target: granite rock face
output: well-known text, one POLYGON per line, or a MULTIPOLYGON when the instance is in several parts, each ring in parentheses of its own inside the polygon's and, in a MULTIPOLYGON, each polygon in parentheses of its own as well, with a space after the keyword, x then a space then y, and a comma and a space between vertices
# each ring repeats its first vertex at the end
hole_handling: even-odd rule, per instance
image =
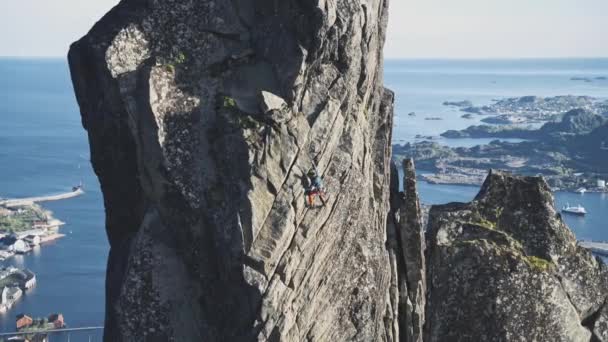
POLYGON ((404 191, 400 193, 397 167, 390 164, 394 94, 382 87, 382 56, 388 1, 195 1, 123 0, 70 49, 69 59, 75 91, 90 142, 92 163, 103 190, 110 252, 107 271, 105 341, 394 341, 606 341, 608 335, 607 268, 580 247, 553 207, 552 193, 543 179, 518 177, 492 171, 474 202, 433 207, 426 224, 418 198, 413 160, 404 161, 404 191), (314 166, 322 173, 327 189, 326 205, 305 205, 306 172, 314 166))
POLYGON ((389 168, 393 94, 382 87, 382 53, 388 9, 387 0, 361 1, 189 1, 123 0, 70 48, 69 63, 84 126, 89 135, 92 162, 104 195, 108 236, 111 247, 107 272, 106 341, 396 341, 394 305, 391 301, 391 280, 394 276, 385 244, 389 195, 389 168), (304 194, 304 176, 314 162, 324 177, 329 196, 326 207, 306 208, 304 194))
POLYGON ((427 255, 428 299, 426 311, 425 341, 588 341, 605 340, 606 330, 605 316, 608 293, 608 271, 605 265, 584 248, 577 246, 575 237, 555 210, 550 189, 542 178, 513 176, 507 173, 491 171, 477 197, 469 204, 456 203, 431 207, 427 236, 427 255))
MULTIPOLYGON (((398 303, 400 340, 420 342, 423 340, 423 329, 425 317, 426 288, 425 242, 424 233, 425 229, 420 202, 418 196, 415 168, 413 159, 404 159, 402 169, 404 173, 403 180, 403 192, 399 192, 398 183, 394 181, 392 188, 391 210, 393 225, 389 224, 389 238, 394 239, 393 248, 395 252, 399 300, 398 303), (391 227, 394 233, 390 234, 391 227)), ((393 166, 393 173, 397 178, 396 166, 393 166)))
POLYGON ((404 159, 402 164, 403 176, 403 191, 400 191, 398 168, 394 161, 391 165, 390 198, 390 210, 387 225, 387 243, 392 271, 391 286, 391 303, 396 319, 393 323, 398 337, 395 341, 410 342, 422 342, 425 321, 426 299, 426 280, 425 237, 426 223, 418 194, 415 168, 413 159, 404 159))

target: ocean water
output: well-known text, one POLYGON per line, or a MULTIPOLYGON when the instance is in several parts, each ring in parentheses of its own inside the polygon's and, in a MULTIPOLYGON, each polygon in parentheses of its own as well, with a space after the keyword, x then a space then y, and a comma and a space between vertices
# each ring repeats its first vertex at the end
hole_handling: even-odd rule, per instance
MULTIPOLYGON (((42 317, 54 312, 62 312, 69 327, 104 325, 104 285, 108 246, 104 229, 104 211, 98 182, 90 166, 86 132, 82 129, 66 63, 61 60, 0 60, 0 197, 21 197, 59 193, 69 191, 73 185, 83 182, 86 192, 83 196, 63 201, 45 203, 44 207, 54 212, 54 216, 67 224, 60 229, 67 237, 43 246, 33 253, 8 259, 3 264, 27 267, 37 274, 37 286, 21 298, 9 312, 0 316, 0 332, 15 332, 15 315, 25 313, 34 317, 42 317)), ((71 341, 87 341, 90 334, 93 341, 101 341, 101 331, 93 333, 70 333, 71 341)), ((52 341, 67 341, 68 334, 58 334, 52 336, 52 341)))
MULTIPOLYGON (((608 241, 608 225, 606 220, 608 219, 608 194, 591 193, 587 193, 583 195, 574 193, 564 192, 557 192, 554 194, 555 202, 555 206, 558 210, 568 204, 573 205, 580 204, 586 208, 589 213, 584 217, 566 214, 561 214, 564 220, 573 231, 579 240, 608 241)), ((441 204, 449 202, 467 202, 472 200, 478 193, 480 187, 474 186, 446 185, 434 185, 420 180, 418 184, 418 189, 420 194, 421 202, 425 204, 441 204)))
POLYGON ((417 141, 416 135, 436 137, 440 143, 451 146, 471 146, 488 142, 493 139, 443 139, 438 136, 448 129, 463 129, 474 124, 480 124, 483 117, 474 115, 472 120, 460 118, 464 113, 455 108, 441 105, 445 101, 455 101, 470 100, 475 105, 491 104, 493 99, 531 95, 541 96, 574 95, 587 95, 603 99, 608 98, 608 80, 595 80, 591 82, 571 81, 571 77, 592 77, 608 76, 608 59, 533 59, 528 60, 386 60, 385 65, 385 85, 396 93, 396 112, 394 128, 394 143, 401 144, 408 142, 417 141), (424 120, 430 117, 439 117, 443 119, 439 121, 424 120), (416 116, 407 116, 411 112, 415 112, 416 116))
MULTIPOLYGON (((82 180, 87 194, 77 198, 45 204, 58 218, 68 223, 61 229, 67 236, 27 255, 9 259, 5 263, 32 269, 37 274, 38 284, 6 314, 0 316, 0 332, 14 331, 14 316, 21 312, 43 317, 52 312, 62 312, 70 327, 104 325, 104 282, 108 246, 105 233, 103 204, 98 182, 89 164, 89 152, 86 132, 82 129, 66 63, 58 59, 0 59, 0 197, 20 197, 64 192, 82 180)), ((390 61, 386 63, 385 82, 397 95, 394 137, 396 143, 415 140, 416 134, 436 136, 447 129, 465 128, 475 122, 459 118, 462 114, 440 104, 446 100, 470 100, 477 104, 489 103, 492 99, 510 96, 537 95, 549 96, 568 94, 608 97, 608 81, 598 81, 590 83, 570 81, 572 76, 608 76, 608 60, 458 61, 390 61), (427 116, 442 116, 443 121, 426 121, 427 116), (407 116, 412 111, 417 113, 416 117, 407 116)), ((555 195, 558 207, 566 202, 583 204, 591 213, 585 218, 565 218, 580 239, 608 240, 608 203, 606 197, 596 194, 579 195, 559 193, 555 195)), ((440 203, 471 200, 479 189, 473 187, 432 185, 420 182, 421 201, 428 203, 440 203)), ((71 333, 71 341, 100 340, 101 333, 71 333)), ((474 145, 487 141, 471 139, 458 142, 459 145, 474 145)), ((53 342, 67 341, 67 334, 52 337, 53 342)), ((451 141, 439 139, 443 144, 451 141)))

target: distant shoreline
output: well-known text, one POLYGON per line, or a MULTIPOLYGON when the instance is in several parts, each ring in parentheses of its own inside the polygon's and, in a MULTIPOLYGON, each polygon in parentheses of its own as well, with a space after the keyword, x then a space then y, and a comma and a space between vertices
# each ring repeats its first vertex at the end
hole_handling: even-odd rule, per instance
MULTIPOLYGON (((479 183, 475 183, 459 182, 456 181, 452 182, 447 181, 445 182, 440 182, 432 180, 426 177, 422 174, 423 175, 418 175, 419 180, 424 182, 430 185, 437 186, 453 186, 472 187, 479 188, 483 183, 483 181, 479 183)), ((577 192, 573 190, 569 189, 552 189, 552 193, 564 193, 577 194, 577 192)), ((608 191, 598 191, 590 189, 585 192, 587 194, 608 194, 608 191)))
POLYGON ((591 56, 583 57, 570 57, 565 57, 469 57, 463 58, 455 57, 451 58, 441 57, 385 57, 384 61, 435 61, 448 62, 471 61, 477 62, 490 61, 529 61, 550 60, 554 61, 567 60, 579 60, 583 61, 596 60, 608 60, 608 56, 604 57, 591 56))
MULTIPOLYGON (((537 61, 548 60, 555 61, 566 60, 570 61, 575 60, 587 61, 600 60, 608 60, 608 56, 561 56, 539 57, 532 57, 528 56, 518 57, 395 57, 391 56, 383 58, 385 62, 404 61, 412 62, 421 61, 459 62, 464 61, 480 62, 489 61, 537 61)), ((0 56, 0 60, 59 60, 67 62, 67 57, 62 55, 52 56, 54 55, 44 56, 27 56, 5 55, 0 56)))

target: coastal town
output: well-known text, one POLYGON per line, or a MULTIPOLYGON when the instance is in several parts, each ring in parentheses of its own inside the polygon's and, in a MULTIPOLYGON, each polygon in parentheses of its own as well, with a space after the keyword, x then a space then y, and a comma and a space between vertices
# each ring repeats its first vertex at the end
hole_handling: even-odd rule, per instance
MULTIPOLYGON (((81 185, 77 185, 68 192, 56 195, 14 199, 0 199, 0 262, 19 254, 26 254, 46 243, 50 242, 65 236, 59 232, 60 227, 65 223, 53 217, 52 212, 41 207, 38 203, 65 199, 79 196, 84 193, 81 185)), ((0 314, 7 314, 19 299, 29 290, 36 286, 36 274, 27 268, 21 269, 11 266, 0 266, 0 314)), ((33 332, 19 337, 23 341, 47 341, 45 331, 64 328, 65 324, 62 314, 52 314, 46 318, 34 319, 24 313, 16 315, 16 331, 21 332, 33 332)))
POLYGON ((27 253, 41 244, 47 242, 55 240, 64 236, 57 231, 65 222, 55 219, 50 211, 44 209, 37 204, 33 204, 14 206, 0 206, 0 261, 4 260, 17 254, 22 254, 27 253))

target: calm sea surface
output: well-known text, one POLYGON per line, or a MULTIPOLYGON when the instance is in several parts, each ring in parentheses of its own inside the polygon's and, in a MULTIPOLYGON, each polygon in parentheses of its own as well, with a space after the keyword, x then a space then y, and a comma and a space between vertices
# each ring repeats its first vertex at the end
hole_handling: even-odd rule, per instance
MULTIPOLYGON (((441 105, 445 101, 455 101, 470 100, 476 105, 491 104, 493 99, 531 95, 542 96, 573 95, 585 95, 608 99, 608 80, 597 80, 590 83, 570 80, 571 76, 590 77, 608 76, 608 59, 596 59, 548 60, 537 60, 466 60, 462 61, 412 60, 388 60, 385 65, 385 84, 396 93, 396 112, 394 132, 394 143, 400 144, 416 140, 415 135, 436 136, 449 129, 463 129, 471 125, 480 123, 481 116, 474 116, 474 119, 461 119, 464 113, 454 108, 441 105), (425 119, 431 117, 440 117, 442 121, 429 121, 425 119), (407 116, 411 112, 415 112, 417 116, 407 116)), ((439 138, 440 143, 453 146, 472 146, 488 142, 493 139, 447 139, 439 138)))
MULTIPOLYGON (((0 316, 0 332, 10 332, 15 330, 15 315, 22 312, 35 317, 41 317, 53 312, 62 312, 68 325, 72 327, 103 325, 104 313, 104 283, 108 246, 104 229, 104 211, 98 182, 90 166, 86 132, 82 129, 66 63, 60 60, 12 60, 0 59, 0 197, 19 197, 63 192, 82 181, 85 186, 86 195, 68 200, 48 203, 43 206, 53 211, 57 218, 68 223, 60 229, 67 237, 44 246, 34 253, 9 259, 4 263, 32 269, 37 274, 37 286, 30 291, 7 313, 0 316)), ((70 341, 88 341, 89 333, 71 333, 70 341)), ((52 341, 67 341, 67 335, 55 335, 52 341)), ((93 341, 101 341, 100 332, 91 335, 93 341)))
MULTIPOLYGON (((68 223, 61 229, 67 236, 30 254, 9 259, 4 263, 32 269, 37 274, 38 284, 5 315, 0 315, 0 332, 14 331, 14 316, 22 312, 41 317, 52 312, 62 312, 71 327, 104 325, 104 281, 108 245, 105 237, 103 203, 98 183, 89 163, 88 143, 80 119, 66 64, 63 60, 26 60, 0 59, 0 197, 18 197, 63 192, 81 181, 85 184, 86 195, 78 198, 45 204, 57 217, 68 223)), ((414 140, 417 134, 437 136, 445 130, 465 128, 477 121, 461 119, 462 113, 441 105, 446 100, 470 100, 477 104, 486 104, 497 98, 528 95, 552 96, 569 94, 608 97, 608 82, 598 80, 590 83, 570 81, 573 76, 608 76, 608 60, 510 60, 506 61, 386 61, 385 82, 397 95, 394 135, 395 144, 414 140), (442 121, 424 121, 424 117, 442 117, 442 121), (408 116, 408 112, 417 112, 417 117, 408 116)), ((591 194, 580 195, 556 193, 557 206, 567 203, 584 205, 590 213, 587 217, 566 219, 580 239, 608 240, 608 202, 606 196, 591 194)), ((428 203, 443 203, 453 201, 469 201, 478 190, 474 187, 432 185, 420 182, 421 201, 428 203)), ((471 146, 489 141, 482 139, 451 141, 440 139, 440 143, 471 146)), ((88 340, 89 333, 72 334, 71 341, 88 340)), ((67 341, 67 335, 55 336, 52 341, 67 341)), ((92 340, 101 340, 98 334, 92 334, 92 340)))

